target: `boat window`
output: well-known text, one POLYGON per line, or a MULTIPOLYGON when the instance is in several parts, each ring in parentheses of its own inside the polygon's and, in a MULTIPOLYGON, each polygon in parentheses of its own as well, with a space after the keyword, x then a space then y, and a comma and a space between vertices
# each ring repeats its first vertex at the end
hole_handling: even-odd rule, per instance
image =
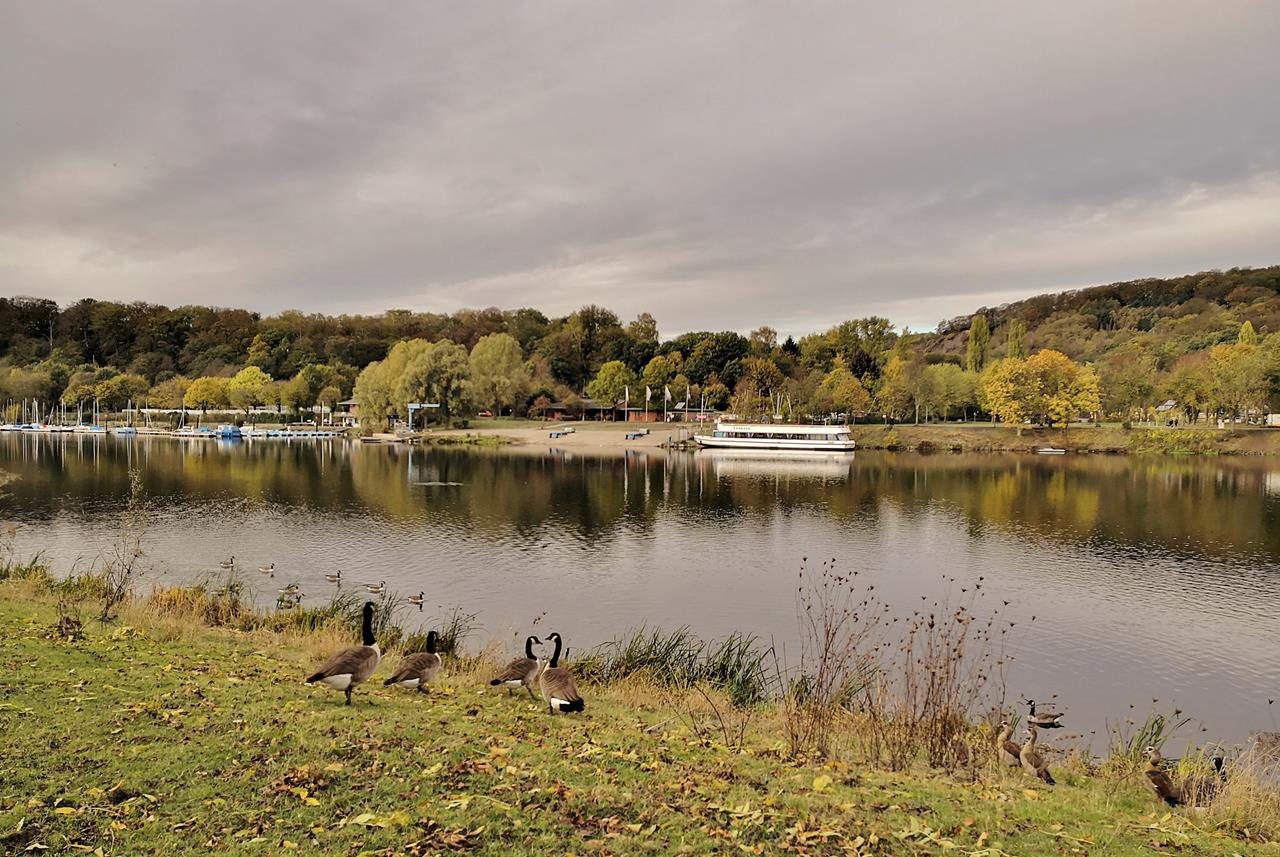
POLYGON ((846 441, 850 440, 850 435, 846 433, 838 434, 836 439, 842 441, 846 441))

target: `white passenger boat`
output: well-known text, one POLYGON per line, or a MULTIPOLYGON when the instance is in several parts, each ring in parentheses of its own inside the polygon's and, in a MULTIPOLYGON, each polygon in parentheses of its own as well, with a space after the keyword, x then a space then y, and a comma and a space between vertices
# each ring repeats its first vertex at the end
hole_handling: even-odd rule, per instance
POLYGON ((718 423, 710 434, 693 436, 700 447, 716 449, 764 450, 798 450, 847 453, 855 450, 848 425, 811 425, 718 423))

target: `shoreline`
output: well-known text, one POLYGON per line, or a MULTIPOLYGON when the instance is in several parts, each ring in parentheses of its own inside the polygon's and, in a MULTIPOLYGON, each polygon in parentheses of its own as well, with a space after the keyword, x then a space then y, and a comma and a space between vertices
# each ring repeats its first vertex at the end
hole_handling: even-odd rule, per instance
MULTIPOLYGON (((978 452, 1035 454, 1039 448, 1060 448, 1074 454, 1203 456, 1280 456, 1280 429, 1248 427, 1218 429, 1197 427, 1163 428, 1101 426, 1074 426, 1065 433, 1057 428, 1026 427, 1019 435, 1017 428, 989 423, 914 424, 858 424, 850 426, 850 434, 860 450, 931 452, 978 452)), ((413 436, 411 442, 429 445, 543 447, 574 451, 601 451, 656 450, 687 437, 705 426, 691 423, 627 423, 566 421, 506 426, 483 425, 476 428, 437 430, 413 436), (650 434, 629 439, 626 434, 649 427, 650 434), (571 432, 552 439, 551 433, 571 427, 571 432)))
POLYGON ((1058 783, 1049 787, 1021 770, 1006 770, 990 755, 991 727, 974 721, 954 740, 968 752, 931 763, 926 752, 897 764, 880 755, 856 721, 843 717, 831 727, 840 738, 827 754, 787 749, 800 712, 784 701, 737 705, 714 684, 666 685, 645 669, 612 681, 586 657, 571 664, 588 705, 582 714, 550 716, 542 703, 488 686, 488 678, 507 656, 505 647, 447 660, 444 678, 425 695, 382 686, 398 655, 421 641, 388 641, 388 653, 349 709, 333 691, 301 685, 301 677, 333 651, 352 643, 350 617, 315 624, 257 613, 207 622, 208 600, 189 589, 164 590, 126 600, 111 624, 92 620, 93 580, 56 584, 30 574, 0 582, 0 621, 14 655, 29 660, 29 679, 13 689, 7 708, 16 714, 0 745, 20 759, 22 746, 59 746, 14 770, 11 794, 0 794, 0 844, 14 848, 88 849, 109 843, 111 851, 172 851, 191 840, 238 853, 294 849, 378 853, 437 853, 464 844, 475 854, 545 854, 552 842, 582 841, 585 854, 666 853, 665 845, 680 840, 695 854, 720 853, 727 838, 750 846, 747 853, 772 853, 771 847, 802 854, 915 854, 923 842, 976 854, 1059 855, 1063 839, 1105 846, 1116 857, 1149 853, 1153 840, 1212 855, 1279 854, 1274 798, 1242 774, 1208 810, 1170 810, 1152 800, 1132 745, 1103 759, 1088 759, 1046 732, 1040 742, 1058 783), (75 705, 76 732, 58 715, 75 705))

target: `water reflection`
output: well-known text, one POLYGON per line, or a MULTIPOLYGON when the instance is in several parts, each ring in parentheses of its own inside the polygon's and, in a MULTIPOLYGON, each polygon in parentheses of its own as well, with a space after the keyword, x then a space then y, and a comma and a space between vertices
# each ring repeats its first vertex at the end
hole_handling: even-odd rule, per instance
POLYGON ((0 466, 19 477, 0 489, 3 517, 21 522, 20 551, 42 550, 63 569, 92 560, 110 538, 109 523, 127 501, 129 468, 139 467, 156 512, 147 535, 151 575, 161 580, 184 580, 216 570, 216 560, 234 552, 253 567, 275 561, 278 581, 301 580, 310 593, 324 593, 322 574, 341 567, 349 580, 385 580, 403 593, 426 590, 433 605, 461 604, 480 611, 487 633, 514 640, 544 610, 574 646, 590 645, 639 622, 692 626, 706 637, 743 629, 794 647, 794 576, 803 556, 831 558, 867 573, 890 602, 907 606, 942 590, 948 577, 988 580, 985 597, 1010 601, 1018 656, 1010 691, 1043 697, 1059 692, 1075 725, 1093 729, 1157 698, 1207 719, 1216 734, 1238 739, 1250 728, 1276 729, 1265 700, 1280 691, 1280 578, 1274 566, 1280 554, 1280 468, 1263 460, 876 454, 769 461, 750 457, 648 451, 609 456, 540 450, 473 452, 312 441, 242 443, 12 434, 0 436, 0 466))

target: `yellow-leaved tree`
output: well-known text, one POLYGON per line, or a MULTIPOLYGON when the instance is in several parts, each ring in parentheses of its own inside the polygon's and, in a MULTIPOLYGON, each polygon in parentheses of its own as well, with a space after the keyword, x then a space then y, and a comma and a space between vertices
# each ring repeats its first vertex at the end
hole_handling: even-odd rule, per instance
POLYGON ((1097 375, 1091 366, 1082 366, 1058 351, 1046 349, 1027 359, 1027 364, 1039 380, 1039 407, 1035 410, 1045 418, 1048 425, 1062 424, 1065 428, 1071 419, 1083 413, 1097 412, 1101 408, 1099 387, 1097 375))
POLYGON ((1017 426, 1020 435, 1023 423, 1034 414, 1034 409, 1040 394, 1040 381, 1025 359, 1005 357, 990 363, 981 375, 980 388, 983 407, 1001 421, 1017 426))

